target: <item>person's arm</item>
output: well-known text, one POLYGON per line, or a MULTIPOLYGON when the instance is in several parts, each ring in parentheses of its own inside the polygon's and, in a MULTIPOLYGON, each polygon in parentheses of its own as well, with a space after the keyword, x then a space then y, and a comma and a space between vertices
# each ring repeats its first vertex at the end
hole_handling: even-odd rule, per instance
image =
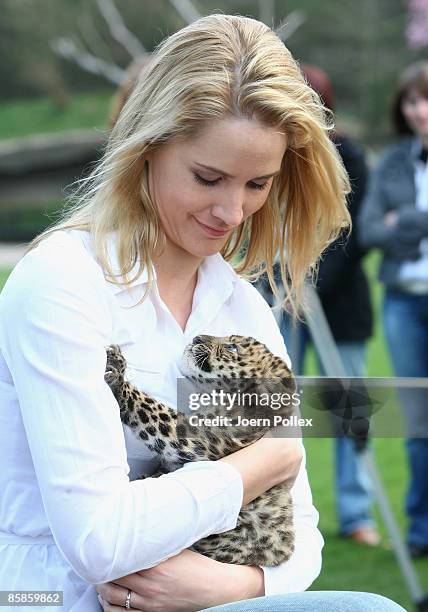
MULTIPOLYGON (((303 456, 298 475, 291 490, 293 501, 293 516, 295 532, 295 549, 290 559, 276 567, 263 567, 265 586, 264 584, 265 595, 285 593, 293 591, 302 591, 308 588, 320 573, 322 561, 321 553, 324 543, 322 536, 317 527, 319 516, 317 511, 313 504, 305 463, 305 452, 304 447, 300 439, 276 439, 277 442, 283 442, 286 449, 289 444, 300 444, 303 456)), ((288 365, 292 367, 282 336, 271 310, 266 302, 253 286, 245 283, 246 300, 251 300, 254 305, 254 319, 255 328, 251 333, 258 339, 266 344, 271 351, 283 358, 288 365)), ((248 333, 245 329, 239 333, 248 333)))
POLYGON ((235 527, 243 496, 242 480, 237 470, 226 463, 200 462, 188 465, 174 473, 157 479, 129 482, 125 444, 117 403, 104 381, 105 347, 111 342, 112 318, 101 272, 94 262, 64 241, 55 246, 44 244, 24 258, 9 280, 1 297, 0 342, 2 352, 13 377, 28 442, 48 521, 57 545, 77 574, 90 583, 103 582, 152 566, 190 546, 193 542, 214 532, 226 531, 235 527))
POLYGON ((232 466, 241 474, 244 486, 244 492, 242 505, 245 505, 272 487, 286 481, 295 482, 300 470, 303 457, 303 448, 299 439, 283 439, 263 437, 256 442, 238 451, 219 460, 232 466))
POLYGON ((306 589, 318 574, 321 561, 319 552, 324 542, 316 527, 318 515, 312 504, 305 470, 301 460, 305 450, 300 440, 267 438, 261 440, 219 461, 230 461, 241 472, 250 492, 244 493, 244 504, 279 482, 296 480, 292 493, 295 512, 294 519, 296 534, 296 546, 299 540, 298 557, 294 554, 289 561, 276 568, 239 565, 218 562, 193 551, 186 550, 154 567, 107 583, 97 585, 97 591, 105 601, 113 605, 121 605, 129 588, 133 591, 132 607, 136 609, 146 610, 164 606, 173 612, 187 612, 226 603, 272 594, 306 589), (275 479, 262 467, 270 456, 273 464, 278 462, 277 456, 284 458, 284 467, 280 468, 275 479), (265 485, 261 486, 259 478, 264 476, 265 485), (310 558, 306 558, 304 550, 310 550, 310 558))
POLYGON ((384 187, 384 177, 386 162, 384 158, 372 172, 370 176, 367 193, 362 205, 358 218, 358 239, 363 248, 384 248, 390 239, 392 234, 392 229, 385 221, 385 217, 389 210, 388 203, 388 197, 384 187))
POLYGON ((320 573, 322 564, 322 558, 321 553, 324 543, 323 537, 317 527, 319 518, 319 514, 313 505, 312 496, 308 480, 305 457, 304 455, 299 474, 291 491, 293 502, 295 537, 295 549, 290 559, 277 567, 263 567, 265 586, 265 594, 270 595, 304 591, 309 588, 320 573))
POLYGON ((395 218, 392 219, 392 224, 394 225, 403 232, 411 232, 416 228, 418 237, 428 237, 428 212, 417 209, 413 204, 400 209, 396 213, 395 218))
POLYGON ((407 206, 402 205, 398 208, 392 205, 385 186, 390 168, 389 156, 387 153, 372 174, 370 180, 367 195, 363 203, 362 209, 358 219, 358 240, 363 248, 379 248, 384 251, 385 255, 391 259, 398 261, 417 259, 420 255, 420 241, 426 234, 427 228, 425 215, 416 210, 415 204, 409 202, 407 206), (415 220, 419 216, 419 223, 415 220), (411 211, 409 215, 406 211, 411 211))
MULTIPOLYGON (((55 243, 44 243, 26 257, 12 274, 1 297, 0 310, 0 347, 13 377, 25 429, 48 521, 57 545, 77 574, 90 583, 105 582, 158 564, 181 551, 205 536, 234 528, 243 498, 243 483, 239 470, 226 462, 196 462, 159 478, 129 482, 125 444, 117 403, 104 380, 105 348, 112 340, 114 298, 106 290, 101 271, 83 250, 70 245, 71 238, 57 238, 55 243)), ((242 473, 254 497, 260 488, 242 468, 242 473)), ((260 482, 264 482, 263 466, 259 466, 260 482)))

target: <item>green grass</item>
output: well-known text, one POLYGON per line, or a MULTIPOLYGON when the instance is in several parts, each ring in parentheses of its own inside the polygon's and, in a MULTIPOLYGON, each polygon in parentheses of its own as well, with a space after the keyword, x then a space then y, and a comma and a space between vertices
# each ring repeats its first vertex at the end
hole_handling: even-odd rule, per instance
MULTIPOLYGON (((337 525, 333 493, 333 441, 325 439, 307 439, 305 443, 307 454, 307 467, 315 504, 320 514, 320 529, 325 539, 322 573, 310 590, 346 590, 367 591, 382 594, 398 602, 406 609, 412 609, 411 601, 378 513, 375 513, 382 536, 382 545, 373 549, 346 541, 337 536, 337 525)), ((374 443, 375 456, 382 482, 403 535, 405 534, 406 521, 403 506, 407 479, 406 460, 403 441, 396 439, 376 439, 374 443)), ((416 561, 415 566, 423 587, 428 592, 428 559, 416 561)))
POLYGON ((100 93, 86 94, 77 94, 70 97, 69 101, 64 108, 57 107, 49 98, 33 98, 26 100, 15 100, 0 104, 0 139, 7 139, 36 134, 60 132, 77 129, 91 129, 96 128, 105 129, 112 98, 112 90, 100 93))
MULTIPOLYGON (((323 568, 321 574, 312 587, 313 590, 343 590, 366 591, 382 594, 398 602, 406 609, 412 609, 412 604, 388 541, 383 524, 376 511, 379 526, 383 539, 382 546, 372 549, 340 539, 337 535, 337 527, 333 491, 333 441, 328 439, 313 439, 307 438, 305 444, 307 452, 307 465, 315 504, 320 514, 320 528, 325 539, 325 545, 323 555, 323 568)), ((377 463, 383 485, 388 496, 394 513, 403 534, 405 534, 406 522, 404 511, 404 499, 407 482, 406 458, 402 439, 375 439, 373 445, 377 463)), ((369 375, 387 375, 390 371, 390 366, 383 340, 380 324, 380 310, 382 291, 376 280, 376 271, 379 256, 375 253, 367 259, 366 264, 371 283, 374 300, 376 324, 376 333, 370 344, 369 351, 369 375)), ((428 558, 414 563, 424 588, 428 592, 428 558)), ((11 271, 0 269, 0 288, 11 271)))
POLYGON ((365 260, 364 267, 369 279, 375 317, 374 318, 374 332, 373 336, 368 343, 368 372, 370 376, 380 376, 385 377, 393 375, 392 369, 385 343, 382 326, 382 314, 383 288, 377 279, 377 274, 380 262, 380 252, 373 251, 365 260))
POLYGON ((0 290, 2 289, 10 273, 10 269, 0 269, 0 290))
MULTIPOLYGON (((311 589, 327 590, 332 589, 369 591, 384 595, 398 602, 406 609, 412 609, 412 603, 389 543, 381 518, 375 509, 375 514, 382 537, 382 546, 372 549, 343 540, 337 536, 337 524, 335 508, 333 479, 334 473, 333 441, 328 439, 314 439, 306 438, 305 443, 307 454, 307 466, 315 504, 320 514, 320 527, 326 542, 323 555, 323 568, 320 576, 315 582, 311 589)), ((396 519, 404 536, 406 528, 404 502, 408 476, 404 441, 400 439, 383 438, 374 440, 373 445, 377 465, 383 485, 390 501, 396 519)), ((381 312, 383 296, 383 288, 377 280, 377 273, 380 257, 379 253, 373 252, 365 259, 364 266, 370 282, 375 317, 374 334, 368 344, 368 372, 370 376, 391 376, 392 370, 383 335, 381 312)), ((416 562, 415 566, 424 588, 428 592, 428 558, 416 562)), ((312 349, 305 360, 305 374, 312 375, 317 373, 316 359, 312 349)))

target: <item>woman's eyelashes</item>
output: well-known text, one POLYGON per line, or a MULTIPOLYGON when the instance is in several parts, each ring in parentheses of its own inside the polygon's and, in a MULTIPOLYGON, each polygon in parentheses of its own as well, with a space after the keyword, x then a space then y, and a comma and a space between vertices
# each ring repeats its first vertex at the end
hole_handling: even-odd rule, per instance
MULTIPOLYGON (((195 172, 192 173, 196 181, 197 182, 207 187, 211 187, 216 185, 223 179, 220 177, 213 180, 209 180, 205 179, 195 172)), ((268 186, 268 182, 260 184, 250 181, 248 184, 251 189, 263 190, 268 186)))

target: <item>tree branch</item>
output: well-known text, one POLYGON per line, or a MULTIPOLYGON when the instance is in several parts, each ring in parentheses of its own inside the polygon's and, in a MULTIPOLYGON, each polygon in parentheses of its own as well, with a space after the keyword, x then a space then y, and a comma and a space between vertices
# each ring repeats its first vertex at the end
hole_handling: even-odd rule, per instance
POLYGON ((285 17, 281 22, 279 26, 275 30, 275 32, 279 37, 282 41, 289 39, 294 33, 306 20, 306 16, 304 12, 299 10, 294 10, 285 17))
POLYGON ((113 84, 118 85, 122 83, 125 71, 117 65, 110 63, 87 52, 79 49, 71 39, 63 38, 58 38, 50 43, 51 47, 56 53, 69 60, 77 64, 86 71, 103 76, 113 84))
POLYGON ((202 17, 202 14, 198 11, 190 0, 170 0, 170 2, 185 22, 189 24, 198 19, 202 17))
POLYGON ((119 12, 113 2, 113 0, 97 0, 98 7, 106 22, 110 30, 112 37, 122 45, 134 59, 146 53, 146 50, 137 37, 128 30, 119 12))
POLYGON ((275 11, 274 0, 258 0, 259 10, 259 19, 267 25, 272 28, 274 23, 275 17, 275 11))
POLYGON ((114 63, 113 57, 111 51, 111 46, 107 45, 100 34, 89 13, 83 11, 78 17, 77 22, 78 30, 82 44, 90 53, 98 57, 104 57, 108 62, 114 63))

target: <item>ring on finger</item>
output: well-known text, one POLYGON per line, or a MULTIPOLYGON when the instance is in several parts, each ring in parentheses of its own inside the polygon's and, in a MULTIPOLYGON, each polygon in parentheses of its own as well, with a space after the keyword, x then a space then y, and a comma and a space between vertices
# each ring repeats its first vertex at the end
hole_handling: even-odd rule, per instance
POLYGON ((128 590, 128 591, 125 602, 125 606, 124 606, 127 610, 131 609, 131 605, 130 603, 132 591, 130 590, 128 590))

